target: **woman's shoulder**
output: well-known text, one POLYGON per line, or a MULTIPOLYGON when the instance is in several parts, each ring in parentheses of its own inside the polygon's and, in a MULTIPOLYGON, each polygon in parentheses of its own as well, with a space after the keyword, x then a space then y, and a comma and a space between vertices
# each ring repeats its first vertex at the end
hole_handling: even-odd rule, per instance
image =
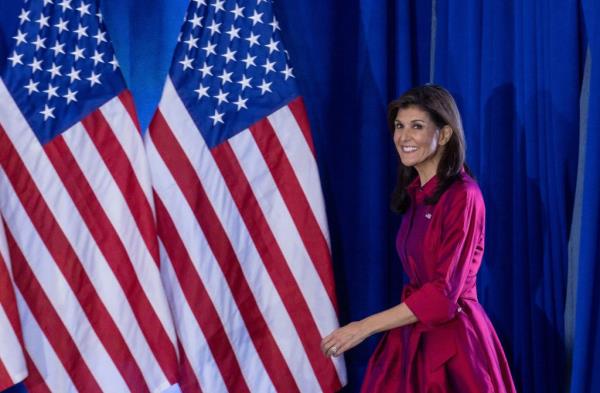
POLYGON ((445 199, 449 201, 457 201, 457 199, 463 199, 467 201, 473 201, 477 203, 483 203, 483 198, 481 190, 475 179, 465 172, 463 172, 456 181, 454 181, 444 194, 445 199))

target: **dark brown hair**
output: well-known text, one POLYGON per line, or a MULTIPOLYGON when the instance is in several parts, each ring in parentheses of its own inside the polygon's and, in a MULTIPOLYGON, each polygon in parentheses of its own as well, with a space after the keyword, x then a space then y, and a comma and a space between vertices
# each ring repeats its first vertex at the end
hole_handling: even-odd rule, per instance
MULTIPOLYGON (((388 107, 388 125, 393 135, 395 127, 394 123, 399 110, 411 107, 416 107, 427 113, 439 129, 447 125, 453 130, 451 137, 446 145, 437 169, 438 184, 432 196, 426 199, 426 204, 435 204, 452 183, 461 177, 461 171, 463 167, 471 175, 470 171, 465 162, 465 141, 461 118, 455 100, 447 90, 438 85, 429 84, 412 88, 390 103, 388 107)), ((397 182, 391 198, 391 207, 394 212, 404 213, 410 205, 410 197, 406 188, 417 176, 416 168, 404 166, 399 159, 397 182)))

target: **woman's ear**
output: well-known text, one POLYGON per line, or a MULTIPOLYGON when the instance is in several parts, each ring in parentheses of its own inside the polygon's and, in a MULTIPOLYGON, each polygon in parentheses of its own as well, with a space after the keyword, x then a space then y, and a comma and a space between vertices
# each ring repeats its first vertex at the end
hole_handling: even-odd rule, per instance
POLYGON ((447 125, 444 125, 440 130, 439 143, 440 145, 444 145, 448 143, 452 135, 453 131, 451 127, 447 125))

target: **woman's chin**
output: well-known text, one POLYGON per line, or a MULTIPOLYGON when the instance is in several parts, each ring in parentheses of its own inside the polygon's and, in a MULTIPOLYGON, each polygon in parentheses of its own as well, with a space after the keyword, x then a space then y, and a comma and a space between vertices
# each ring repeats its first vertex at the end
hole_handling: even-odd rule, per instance
POLYGON ((408 167, 412 167, 416 164, 415 160, 409 159, 403 159, 401 156, 401 161, 403 166, 408 167))

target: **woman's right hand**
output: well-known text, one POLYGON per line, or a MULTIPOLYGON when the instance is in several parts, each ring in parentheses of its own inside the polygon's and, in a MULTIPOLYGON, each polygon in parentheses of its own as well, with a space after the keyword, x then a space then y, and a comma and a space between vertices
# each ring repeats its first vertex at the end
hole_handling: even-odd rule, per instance
POLYGON ((321 343, 321 351, 327 356, 339 356, 343 353, 359 344, 370 335, 366 328, 364 320, 360 321, 352 322, 344 326, 337 329, 323 339, 321 343))

